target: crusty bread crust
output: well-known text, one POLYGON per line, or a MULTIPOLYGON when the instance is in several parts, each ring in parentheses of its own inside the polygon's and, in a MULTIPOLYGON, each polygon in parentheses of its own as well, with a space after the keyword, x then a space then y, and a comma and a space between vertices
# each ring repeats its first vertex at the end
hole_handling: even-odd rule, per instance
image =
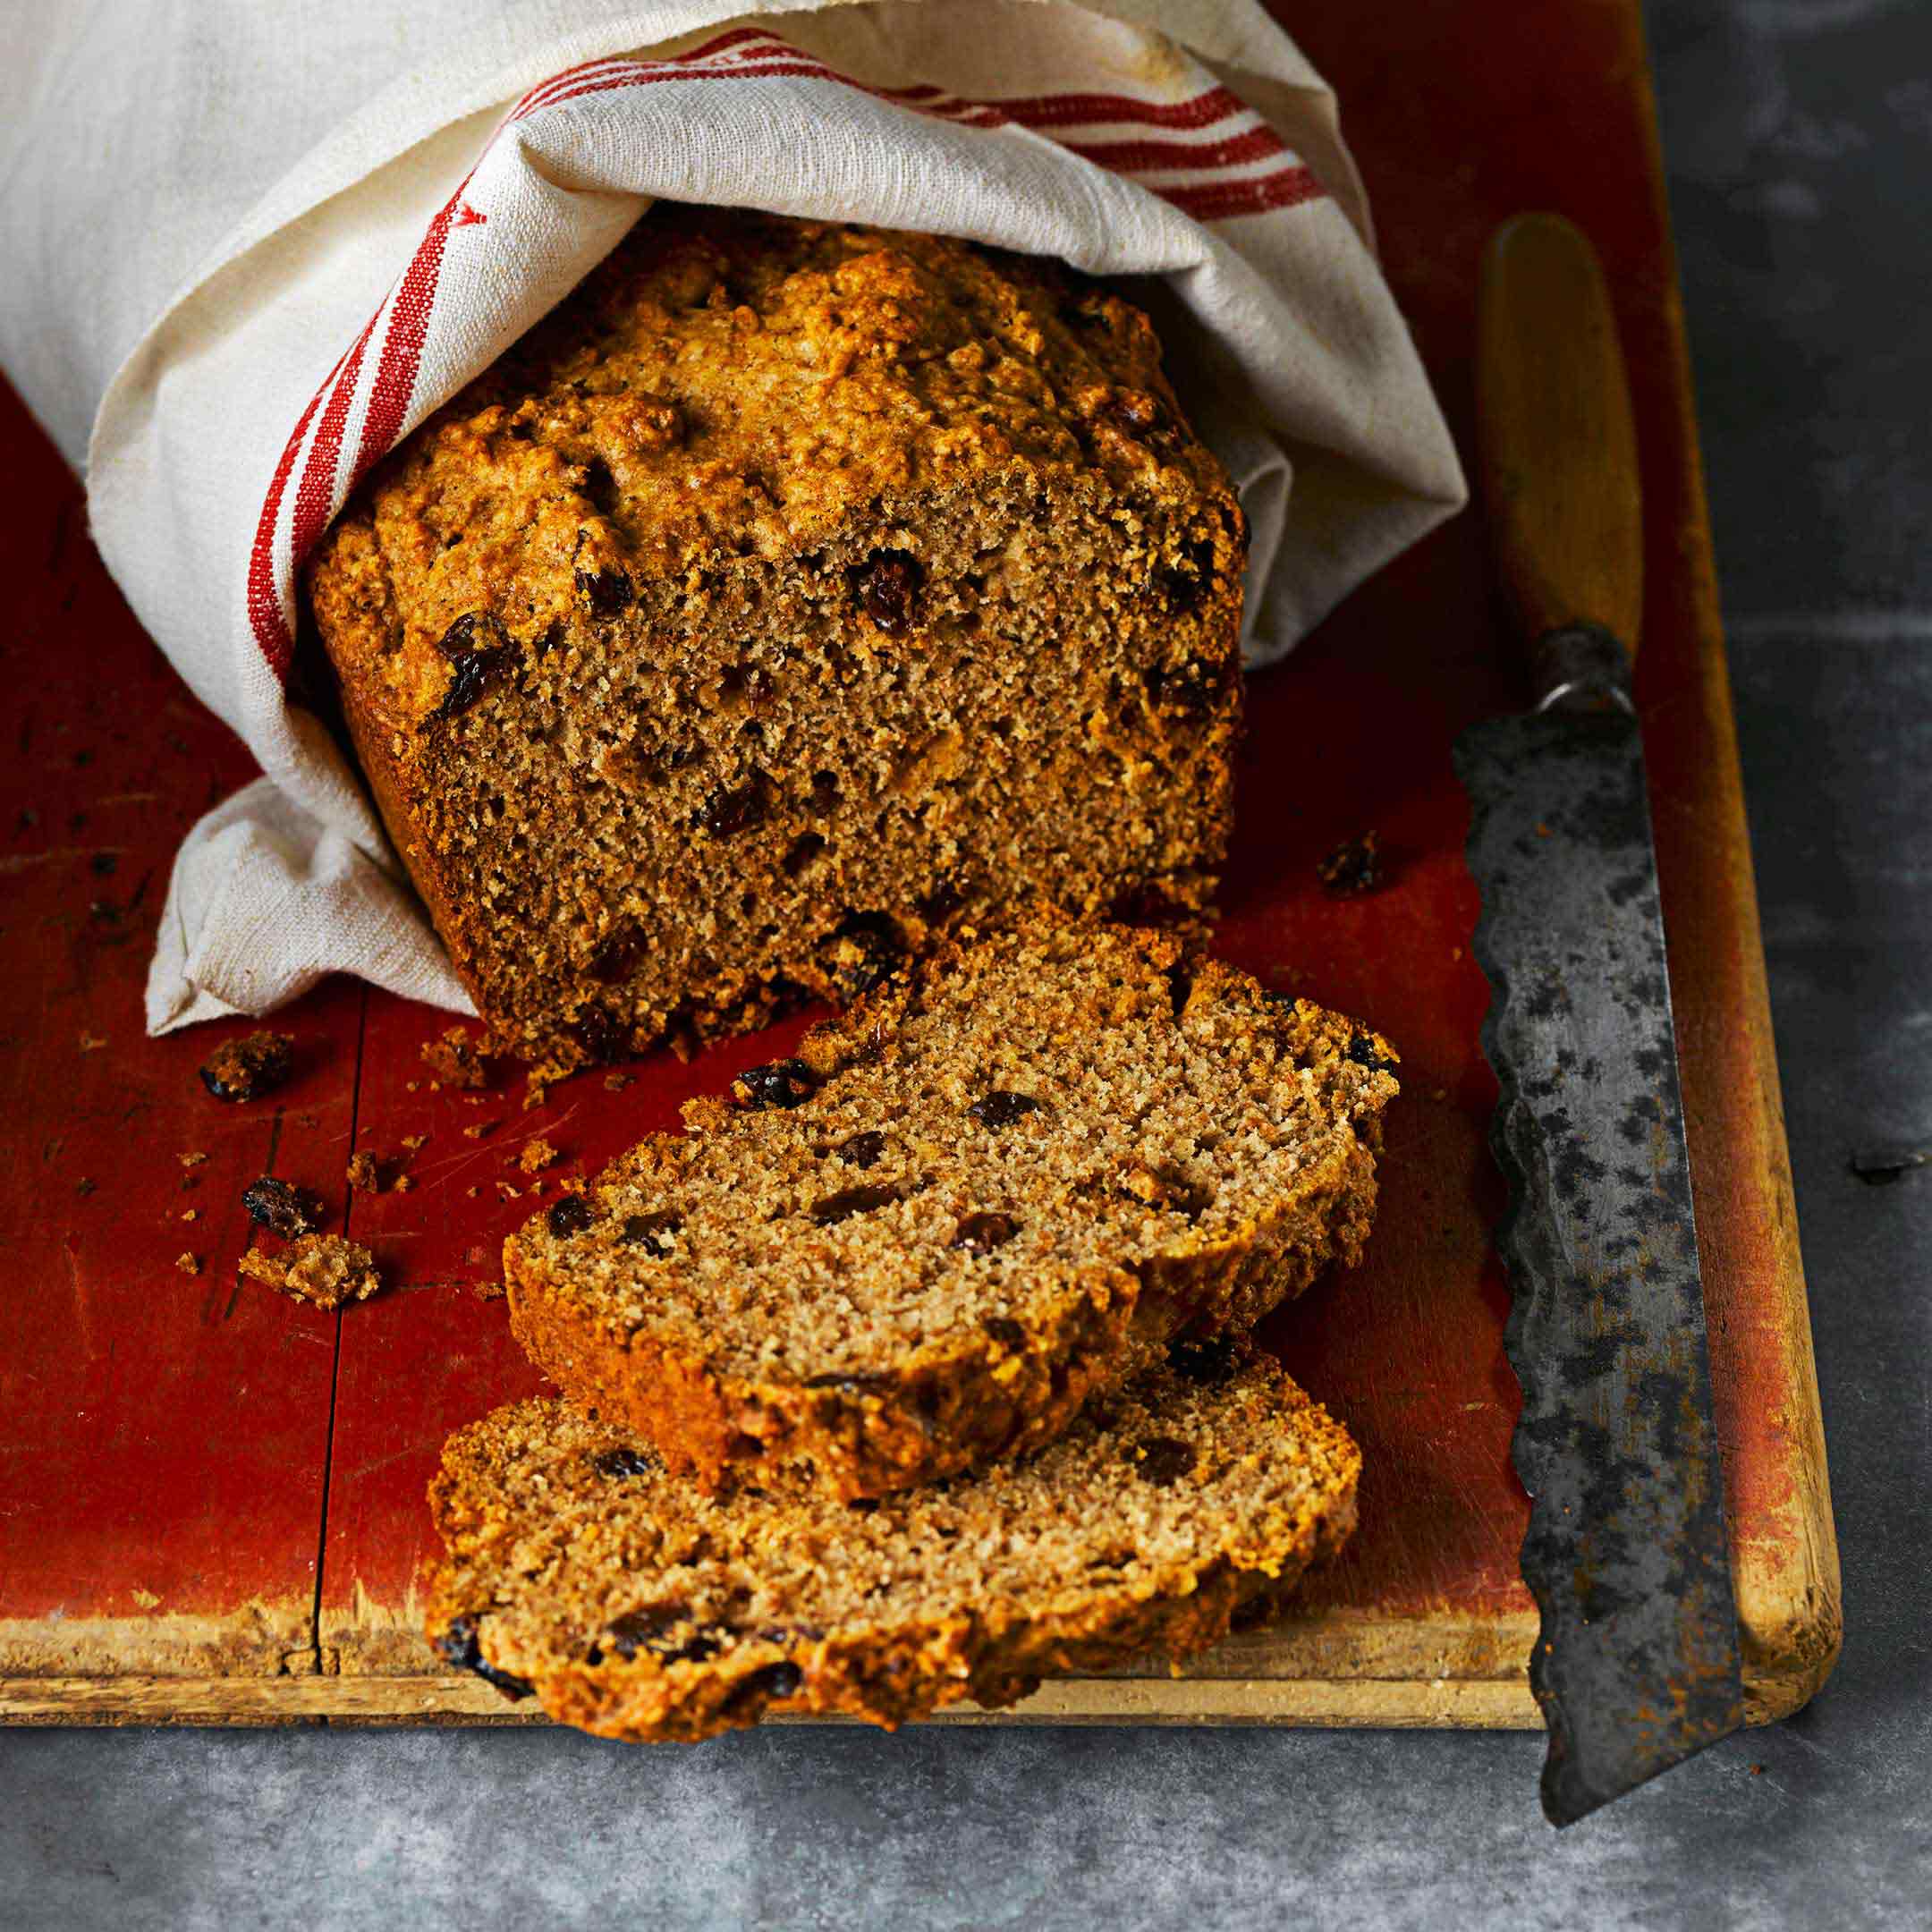
MULTIPOLYGON (((1222 962, 1191 959, 1172 933, 1049 928, 958 946, 888 983, 804 1040, 797 1062, 814 1090, 797 1106, 767 1114, 710 1099, 688 1106, 689 1134, 651 1136, 591 1183, 577 1227, 538 1217, 504 1244, 513 1331, 531 1359, 572 1397, 644 1434, 674 1468, 709 1486, 805 1460, 839 1496, 875 1497, 1037 1449, 1059 1436, 1089 1401, 1159 1360, 1174 1336, 1244 1331, 1337 1260, 1354 1265, 1373 1219, 1381 1111, 1396 1089, 1385 1041, 1306 1002, 1282 1002, 1222 962), (947 1250, 952 1215, 828 1252, 829 1234, 795 1204, 844 1177, 826 1143, 894 1090, 979 1078, 978 1048, 950 1042, 999 1004, 1001 1032, 1055 1104, 1004 1130, 1013 1151, 1002 1205, 1042 1233, 1038 1258, 989 1285, 947 1250), (1189 1174, 1107 1142, 1114 1097, 1082 1088, 1102 1031, 1166 1047, 1174 1072, 1142 1101, 1191 1131, 1192 1081, 1239 1099, 1253 1131, 1287 1147, 1261 1174, 1273 1191, 1230 1202, 1224 1192, 1246 1170, 1204 1155, 1189 1174), (687 1263, 627 1247, 621 1230, 666 1201, 712 1222, 681 1236, 696 1251, 725 1239, 733 1214, 776 1230, 755 1258, 715 1257, 726 1288, 687 1263), (826 1328, 822 1305, 867 1294, 875 1283, 903 1309, 907 1340, 859 1347, 826 1328), (1094 1147, 1104 1190, 1056 1179, 1069 1141, 1094 1147), (746 1345, 729 1302, 748 1273, 766 1300, 746 1345), (763 1192, 761 1160, 789 1177, 763 1192), (1036 1010, 1048 1035, 1026 1035, 1036 1010)), ((987 1182, 959 1178, 942 1142, 960 1115, 936 1101, 909 1110, 899 1130, 923 1200, 987 1182)))
POLYGON ((694 1741, 779 1713, 843 1713, 891 1727, 968 1698, 991 1708, 1017 1702, 1052 1673, 1104 1668, 1151 1650, 1178 1657, 1220 1640, 1235 1622, 1261 1621, 1353 1529, 1360 1455, 1344 1430, 1267 1360, 1229 1365, 1206 1388, 1160 1368, 1037 1458, 855 1512, 807 1484, 706 1497, 650 1465, 627 1432, 550 1401, 507 1407, 452 1437, 429 1498, 446 1555, 427 1579, 431 1642, 513 1697, 534 1692, 552 1717, 614 1739, 694 1741))

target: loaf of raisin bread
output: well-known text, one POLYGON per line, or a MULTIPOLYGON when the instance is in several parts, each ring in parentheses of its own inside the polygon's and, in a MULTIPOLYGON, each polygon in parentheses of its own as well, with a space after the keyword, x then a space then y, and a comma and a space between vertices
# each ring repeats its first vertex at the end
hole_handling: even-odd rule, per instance
POLYGON ((1353 1263, 1372 1220, 1381 1112, 1396 1089, 1387 1043, 1345 1019, 1278 996, 1165 931, 1041 926, 955 945, 885 980, 841 1019, 809 1032, 794 1057, 750 1070, 724 1099, 689 1103, 687 1133, 653 1135, 507 1241, 504 1263, 515 1336, 564 1392, 653 1443, 673 1467, 709 1485, 805 1460, 839 1496, 879 1496, 1038 1447, 1063 1431, 1086 1402, 1160 1360, 1174 1337, 1239 1332, 1305 1286, 1333 1258, 1353 1263))
POLYGON ((1182 1351, 1180 1370, 1162 1366, 1094 1411, 1036 1458, 871 1504, 839 1503, 817 1486, 788 1479, 709 1496, 675 1478, 629 1432, 552 1400, 501 1409, 452 1437, 429 1498, 446 1555, 428 1576, 428 1636, 442 1655, 517 1698, 534 1692, 552 1716, 612 1738, 691 1740, 755 1723, 769 1713, 847 1712, 890 1727, 968 1698, 992 1707, 1016 1702, 1049 1674, 1100 1668, 1150 1649, 1182 1656, 1271 1612, 1313 1560, 1340 1546, 1353 1525, 1360 1456, 1344 1430, 1265 1357, 1242 1364, 1225 1345, 1182 1351))
POLYGON ((496 1044, 557 1069, 757 1024, 789 998, 852 996, 902 950, 928 948, 949 925, 1041 900, 1087 916, 1150 899, 1189 909, 1205 902, 1228 834, 1245 525, 1226 476, 1182 417, 1147 318, 1105 288, 1050 264, 940 238, 658 203, 571 299, 416 431, 366 482, 312 559, 306 589, 354 741, 386 823, 496 1044))

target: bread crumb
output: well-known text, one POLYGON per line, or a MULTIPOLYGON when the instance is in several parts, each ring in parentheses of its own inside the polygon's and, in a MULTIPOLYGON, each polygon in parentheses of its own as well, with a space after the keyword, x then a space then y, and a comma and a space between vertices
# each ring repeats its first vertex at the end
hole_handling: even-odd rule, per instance
POLYGON ((312 1191, 266 1174, 249 1185, 242 1194, 242 1202, 253 1223, 288 1241, 313 1233, 321 1224, 326 1211, 323 1203, 312 1191))
POLYGON ((184 1223, 193 1223, 199 1219, 199 1209, 192 1208, 182 1212, 179 1218, 184 1223))
POLYGON ((487 1120, 476 1123, 462 1130, 463 1136, 473 1140, 481 1140, 497 1130, 501 1123, 499 1120, 487 1120))
POLYGON ((507 1290, 502 1282, 493 1281, 480 1281, 470 1284, 470 1292, 477 1300, 488 1301, 504 1298, 507 1290))
POLYGON ((234 1104, 256 1100, 284 1085, 292 1072, 294 1041, 292 1036, 266 1030, 222 1044, 199 1068, 199 1076, 207 1090, 217 1099, 234 1104))
POLYGON ((622 1072, 612 1072, 606 1074, 603 1083, 606 1091, 615 1093, 623 1091, 633 1082, 634 1076, 622 1072))
POLYGON ((494 1183, 501 1197, 505 1199, 521 1199, 523 1195, 523 1191, 504 1181, 499 1180, 494 1183))
POLYGON ((410 1155, 418 1152, 427 1142, 429 1136, 426 1133, 402 1137, 401 1145, 410 1155))
POLYGON ((286 1248, 273 1256, 251 1249, 240 1258, 239 1273, 292 1296, 328 1310, 339 1308, 349 1301, 367 1300, 384 1285, 369 1250, 343 1236, 307 1233, 290 1242, 286 1248))
POLYGON ((557 1150, 543 1137, 536 1137, 526 1142, 518 1158, 518 1165, 524 1174, 534 1175, 555 1164, 559 1157, 557 1150))
POLYGON ((1317 865, 1318 877, 1327 894, 1336 897, 1354 896, 1372 891, 1382 883, 1378 833, 1370 830, 1334 848, 1317 865))
POLYGON ((407 1174, 398 1174, 393 1184, 393 1191, 399 1194, 410 1191, 413 1184, 412 1177, 407 1174))
POLYGON ((209 1157, 203 1151, 193 1151, 178 1155, 178 1162, 184 1170, 195 1167, 206 1163, 209 1157))
POLYGON ((109 1043, 106 1037, 94 1035, 83 1029, 79 1037, 80 1051, 84 1054, 97 1051, 106 1046, 109 1043))
POLYGON ((373 1193, 381 1191, 381 1175, 379 1165, 372 1153, 359 1152, 352 1156, 346 1165, 345 1177, 349 1186, 361 1191, 373 1193))
POLYGON ((466 1030, 459 1025, 447 1030, 437 1040, 424 1043, 419 1049, 419 1056, 436 1085, 467 1089, 479 1089, 487 1085, 487 1073, 482 1059, 466 1030))
POLYGON ((201 1267, 200 1258, 191 1252, 184 1251, 176 1258, 175 1267, 182 1273, 191 1276, 199 1275, 201 1267))

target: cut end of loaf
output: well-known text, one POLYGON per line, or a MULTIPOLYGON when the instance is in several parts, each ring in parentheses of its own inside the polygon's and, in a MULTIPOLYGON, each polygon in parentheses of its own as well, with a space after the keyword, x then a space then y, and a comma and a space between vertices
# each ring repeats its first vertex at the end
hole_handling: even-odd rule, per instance
POLYGON ((1360 1456, 1345 1431, 1270 1361, 1223 1357, 1151 1372, 1032 1460, 872 1504, 842 1504, 812 1485, 785 1481, 710 1497, 675 1479, 632 1434, 552 1401, 502 1409, 450 1440, 430 1500, 446 1555, 429 1577, 428 1633, 441 1653, 516 1697, 534 1692, 552 1716, 612 1738, 695 1740, 781 1713, 848 1713, 890 1727, 968 1698, 994 1707, 1019 1700, 1049 1673, 1103 1668, 1149 1649, 1181 1657, 1276 1606, 1312 1562, 1338 1547, 1353 1527, 1360 1456))

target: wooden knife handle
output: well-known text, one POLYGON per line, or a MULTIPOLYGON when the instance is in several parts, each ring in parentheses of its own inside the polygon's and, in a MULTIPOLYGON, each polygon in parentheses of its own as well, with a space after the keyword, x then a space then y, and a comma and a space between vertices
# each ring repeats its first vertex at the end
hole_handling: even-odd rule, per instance
MULTIPOLYGON (((1596 677, 1627 682, 1628 661, 1618 670, 1605 631, 1634 655, 1642 610, 1642 519, 1637 441, 1628 382, 1602 265, 1586 235, 1559 215, 1534 212, 1515 217, 1498 230, 1487 252, 1480 292, 1478 363, 1479 469, 1494 553, 1530 655, 1539 704, 1596 677)), ((1614 691, 1597 691, 1594 701, 1625 701, 1614 691)))

